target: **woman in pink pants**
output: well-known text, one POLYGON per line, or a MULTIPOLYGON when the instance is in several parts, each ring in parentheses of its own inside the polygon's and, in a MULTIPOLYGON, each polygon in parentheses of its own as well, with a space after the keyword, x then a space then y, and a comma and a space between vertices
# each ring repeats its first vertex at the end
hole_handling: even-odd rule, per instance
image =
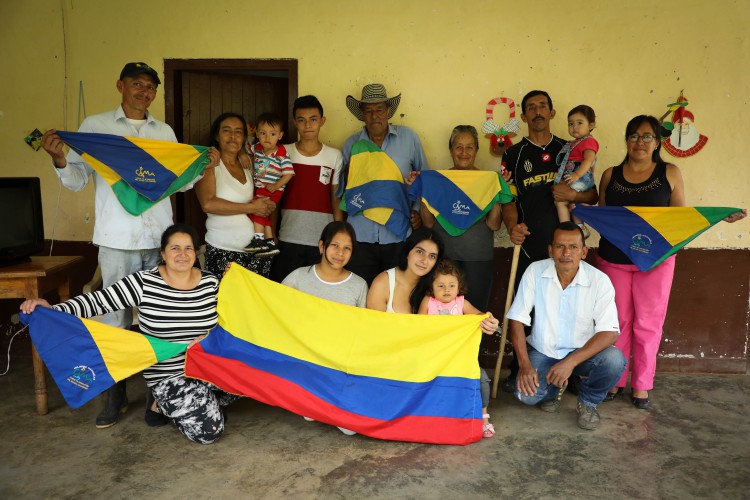
MULTIPOLYGON (((620 334, 615 345, 621 350, 627 359, 633 356, 629 366, 632 372, 631 383, 633 404, 640 409, 650 408, 649 392, 652 388, 656 364, 656 357, 660 342, 674 273, 675 255, 669 258, 655 268, 647 272, 640 271, 624 253, 602 237, 596 262, 599 269, 608 275, 615 288, 615 299, 619 318, 620 334)), ((641 115, 634 118, 628 123, 625 134, 627 149, 626 157, 620 165, 606 169, 601 178, 599 205, 622 206, 685 206, 684 183, 678 166, 663 162, 659 153, 661 144, 659 135, 660 125, 657 119, 651 116, 641 115)), ((612 400, 627 385, 628 371, 628 366, 621 378, 605 400, 612 400)))

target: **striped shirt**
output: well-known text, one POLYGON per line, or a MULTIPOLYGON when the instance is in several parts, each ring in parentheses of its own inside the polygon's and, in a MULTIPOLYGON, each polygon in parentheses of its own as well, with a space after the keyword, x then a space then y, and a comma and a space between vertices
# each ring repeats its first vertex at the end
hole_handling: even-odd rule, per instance
MULTIPOLYGON (((212 273, 203 272, 200 281, 196 287, 190 290, 175 289, 166 283, 158 272, 158 268, 138 272, 124 278, 105 289, 76 297, 52 307, 55 309, 86 318, 138 306, 138 315, 141 332, 157 338, 176 343, 187 344, 197 337, 206 334, 217 322, 216 306, 217 302, 218 280, 212 273)), ((185 353, 166 359, 144 370, 144 376, 149 388, 164 380, 184 376, 185 353)))

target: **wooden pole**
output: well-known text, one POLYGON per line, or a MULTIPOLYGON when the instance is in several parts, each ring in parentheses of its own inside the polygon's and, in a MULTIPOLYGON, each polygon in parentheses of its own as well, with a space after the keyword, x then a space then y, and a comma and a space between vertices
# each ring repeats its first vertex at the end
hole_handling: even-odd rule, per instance
POLYGON ((503 315, 501 335, 500 346, 493 379, 492 394, 492 398, 496 398, 498 389, 502 361, 505 350, 506 338, 507 338, 508 320, 507 315, 512 303, 514 292, 514 287, 519 259, 520 255, 521 245, 515 245, 513 255, 509 280, 508 289, 506 297, 505 311, 503 315))

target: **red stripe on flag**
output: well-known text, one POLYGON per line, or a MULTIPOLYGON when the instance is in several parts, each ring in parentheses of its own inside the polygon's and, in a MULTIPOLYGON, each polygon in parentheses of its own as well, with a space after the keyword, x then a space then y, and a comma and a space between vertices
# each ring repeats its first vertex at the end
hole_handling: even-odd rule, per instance
POLYGON ((341 409, 310 393, 300 386, 280 377, 251 367, 239 361, 208 354, 197 344, 188 350, 185 367, 185 376, 207 381, 228 392, 247 396, 270 405, 277 406, 322 422, 352 430, 364 435, 380 439, 423 443, 465 445, 482 440, 482 419, 458 419, 441 417, 409 416, 389 421, 367 417, 341 409))

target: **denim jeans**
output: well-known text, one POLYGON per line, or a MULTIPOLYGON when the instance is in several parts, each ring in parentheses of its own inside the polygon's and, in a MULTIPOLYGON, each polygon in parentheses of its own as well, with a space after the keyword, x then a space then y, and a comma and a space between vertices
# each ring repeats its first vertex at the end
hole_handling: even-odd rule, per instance
MULTIPOLYGON (((587 360, 576 366, 571 375, 583 377, 578 388, 579 393, 578 398, 581 403, 586 406, 595 407, 603 400, 607 392, 617 383, 625 368, 625 359, 621 351, 614 346, 610 346, 587 360)), ((546 379, 549 369, 561 360, 549 357, 539 352, 527 344, 528 355, 532 366, 538 372, 539 386, 536 393, 532 396, 525 396, 516 389, 516 397, 525 404, 532 405, 555 398, 559 392, 560 388, 547 383, 546 379)))
MULTIPOLYGON (((160 249, 124 250, 101 246, 100 245, 98 259, 102 275, 102 287, 106 288, 123 278, 138 271, 151 269, 161 262, 160 249)), ((106 314, 101 321, 111 326, 128 329, 133 323, 133 309, 128 309, 106 314)))

